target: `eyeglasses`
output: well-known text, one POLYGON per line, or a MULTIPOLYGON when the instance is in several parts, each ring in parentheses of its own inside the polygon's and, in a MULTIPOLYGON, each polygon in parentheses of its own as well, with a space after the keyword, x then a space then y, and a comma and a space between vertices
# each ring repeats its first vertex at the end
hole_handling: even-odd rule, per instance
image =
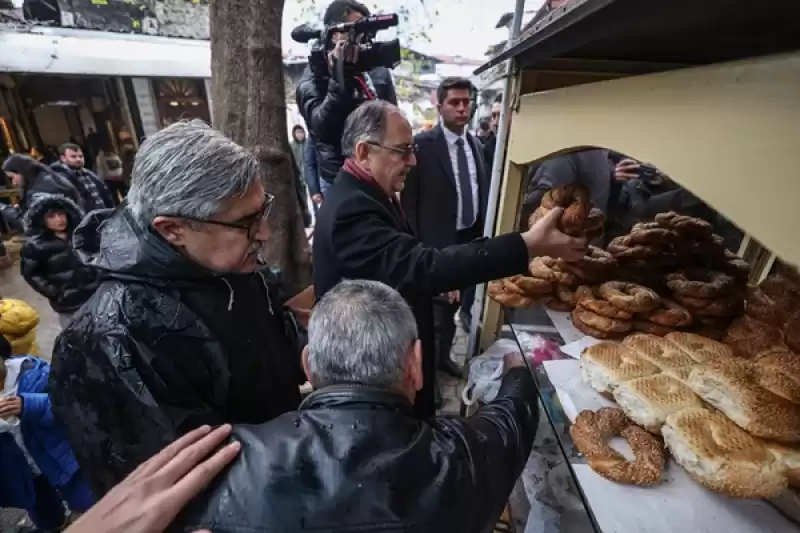
POLYGON ((258 232, 261 225, 268 217, 271 211, 274 200, 274 196, 265 192, 263 202, 261 208, 255 213, 246 216, 234 222, 228 222, 206 219, 201 219, 179 215, 182 218, 195 222, 220 226, 246 231, 249 239, 252 240, 258 232))
POLYGON ((416 155, 417 151, 417 146, 413 144, 409 145, 399 146, 389 146, 376 142, 368 141, 367 144, 380 148, 386 149, 399 155, 406 159, 410 158, 411 155, 416 155))

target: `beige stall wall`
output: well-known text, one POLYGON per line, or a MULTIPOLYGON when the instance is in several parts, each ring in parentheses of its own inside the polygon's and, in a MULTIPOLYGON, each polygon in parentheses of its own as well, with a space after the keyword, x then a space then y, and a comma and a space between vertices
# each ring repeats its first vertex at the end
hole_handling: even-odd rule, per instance
MULTIPOLYGON (((591 146, 610 148, 652 163, 696 194, 786 260, 800 264, 800 135, 800 52, 744 61, 620 79, 523 96, 519 112, 513 118, 509 155, 513 163, 524 164, 572 147, 591 146)), ((501 217, 508 225, 518 200, 505 194, 501 217)), ((506 174, 512 181, 522 179, 518 172, 506 174)), ((519 192, 519 185, 506 184, 507 190, 519 192)))

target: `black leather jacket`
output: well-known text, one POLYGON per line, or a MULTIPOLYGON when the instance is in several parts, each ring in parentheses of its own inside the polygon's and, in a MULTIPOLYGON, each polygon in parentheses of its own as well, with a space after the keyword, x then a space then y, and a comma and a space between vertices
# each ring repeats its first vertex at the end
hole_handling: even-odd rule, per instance
MULTIPOLYGON (((296 102, 305 121, 315 139, 318 156, 320 177, 329 182, 333 182, 344 161, 342 154, 341 143, 345 121, 349 114, 365 101, 366 97, 358 89, 358 83, 342 89, 332 77, 315 75, 308 66, 296 88, 296 102)), ((368 75, 378 99, 397 104, 397 98, 390 71, 382 66, 370 71, 368 75)))
POLYGON ((539 415, 535 383, 526 368, 509 370, 496 399, 468 418, 438 417, 423 423, 412 416, 410 403, 399 393, 356 385, 339 385, 319 390, 307 398, 298 410, 261 425, 235 427, 234 435, 243 445, 241 455, 205 496, 194 501, 171 530, 187 532, 207 528, 217 533, 268 532, 412 532, 417 533, 438 532, 481 533, 497 521, 531 450, 539 415))

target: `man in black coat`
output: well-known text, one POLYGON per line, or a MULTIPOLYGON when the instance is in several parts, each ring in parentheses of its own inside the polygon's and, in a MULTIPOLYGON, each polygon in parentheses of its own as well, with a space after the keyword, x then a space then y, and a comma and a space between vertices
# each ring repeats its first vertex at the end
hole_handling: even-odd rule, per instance
MULTIPOLYGON (((402 206, 413 231, 426 245, 437 248, 467 243, 482 236, 490 182, 481 144, 467 130, 473 104, 474 85, 465 78, 451 77, 443 80, 437 90, 437 97, 440 122, 436 127, 415 136, 417 165, 409 175, 400 197, 402 206)), ((470 307, 474 294, 474 286, 461 291, 460 298, 457 292, 437 299, 434 308, 437 336, 437 367, 454 377, 460 377, 461 371, 450 359, 450 351, 456 330, 454 316, 460 301, 470 307)))
POLYGON ((136 155, 131 190, 121 208, 90 212, 75 232, 72 243, 83 262, 99 271, 102 283, 55 342, 50 387, 54 416, 63 424, 82 470, 98 498, 170 441, 199 426, 227 423, 261 423, 297 408, 300 402, 299 384, 304 382, 299 356, 304 342, 286 306, 286 296, 259 256, 269 233, 267 219, 273 198, 262 187, 260 162, 253 154, 198 120, 176 123, 148 137, 136 155))
POLYGON ((434 412, 435 358, 433 297, 491 280, 525 272, 532 256, 546 255, 577 259, 584 254, 585 242, 562 234, 554 228, 561 210, 555 210, 525 234, 515 233, 439 249, 425 245, 415 235, 396 197, 403 189, 407 176, 416 164, 411 126, 397 107, 385 101, 372 101, 364 104, 351 114, 346 123, 342 144, 348 158, 320 209, 313 247, 314 288, 320 297, 344 278, 360 278, 380 281, 398 290, 410 305, 417 320, 422 347, 424 385, 415 403, 415 413, 422 418, 432 416, 434 412))
POLYGON ((297 410, 262 425, 235 427, 234 436, 242 445, 241 456, 208 492, 189 505, 175 529, 181 531, 212 530, 216 533, 267 532, 393 532, 436 533, 440 532, 485 533, 497 522, 530 452, 540 416, 534 380, 518 353, 506 357, 505 372, 497 397, 468 418, 447 416, 419 422, 412 414, 412 401, 422 382, 419 340, 414 315, 398 293, 380 282, 348 279, 327 292, 315 308, 309 324, 309 344, 304 356, 305 370, 316 389, 297 410))
POLYGON ((59 146, 59 153, 60 161, 53 164, 51 168, 68 179, 71 184, 80 192, 82 206, 87 213, 97 209, 112 208, 116 205, 110 192, 104 182, 84 166, 85 162, 84 155, 80 146, 72 143, 67 143, 59 146))
MULTIPOLYGON (((382 66, 365 73, 352 72, 350 68, 345 68, 345 77, 343 87, 330 73, 330 69, 339 56, 346 34, 334 34, 332 41, 336 46, 328 55, 330 65, 322 71, 315 71, 310 64, 306 69, 296 89, 296 98, 300 111, 314 138, 319 156, 318 161, 321 180, 321 193, 324 198, 327 189, 333 182, 344 161, 341 149, 341 140, 345 121, 348 115, 362 103, 368 100, 378 99, 397 104, 397 98, 390 71, 382 66)), ((334 0, 327 8, 324 18, 324 25, 329 25, 354 21, 370 15, 368 8, 356 0, 334 0)))

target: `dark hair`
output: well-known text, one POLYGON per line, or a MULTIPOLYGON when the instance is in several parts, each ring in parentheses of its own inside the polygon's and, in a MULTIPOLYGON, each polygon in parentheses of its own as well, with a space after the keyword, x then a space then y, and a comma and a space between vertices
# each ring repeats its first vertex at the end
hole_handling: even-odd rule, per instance
POLYGON ((294 137, 296 132, 299 130, 306 134, 306 132, 302 125, 296 124, 298 125, 294 125, 292 129, 292 136, 294 137))
POLYGON ((462 77, 446 77, 440 84, 437 89, 437 100, 440 105, 443 104, 449 90, 454 89, 466 89, 470 90, 471 96, 475 89, 475 88, 471 81, 462 77))
POLYGON ((59 146, 58 151, 59 156, 65 155, 68 150, 82 152, 82 148, 77 144, 71 142, 69 143, 65 143, 59 146))
POLYGON ((355 0, 334 0, 328 7, 325 12, 323 22, 325 26, 346 22, 349 15, 354 12, 359 14, 365 17, 370 16, 370 10, 363 4, 355 0))
POLYGON ((487 132, 489 131, 491 126, 490 124, 490 120, 486 118, 484 118, 480 120, 479 125, 480 130, 487 132))
POLYGON ((503 99, 503 97, 502 93, 498 93, 495 97, 494 99, 494 103, 502 103, 503 99))
POLYGON ((48 167, 32 157, 22 154, 13 154, 7 158, 2 167, 3 171, 11 172, 23 175, 23 180, 26 186, 33 182, 42 172, 50 173, 51 171, 48 167))
POLYGON ((12 347, 9 341, 2 335, 0 335, 0 360, 6 360, 12 356, 12 347))

